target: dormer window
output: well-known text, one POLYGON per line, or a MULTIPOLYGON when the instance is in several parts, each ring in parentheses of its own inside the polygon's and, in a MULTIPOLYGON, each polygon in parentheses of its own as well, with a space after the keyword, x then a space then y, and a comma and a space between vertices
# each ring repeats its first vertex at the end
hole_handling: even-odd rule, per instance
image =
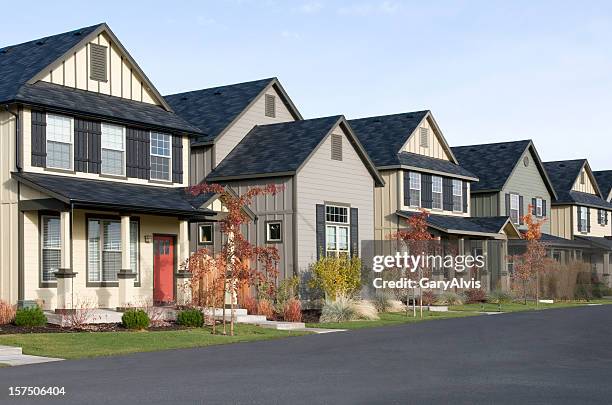
POLYGON ((420 146, 424 148, 428 148, 429 146, 429 132, 428 128, 425 128, 421 127, 420 130, 420 146))
POLYGON ((276 116, 275 101, 275 97, 274 95, 266 94, 265 97, 265 116, 273 118, 277 117, 276 116))
POLYGON ((91 43, 93 44, 89 44, 90 50, 89 57, 89 61, 90 79, 92 80, 106 82, 107 80, 107 47, 100 45, 91 43))

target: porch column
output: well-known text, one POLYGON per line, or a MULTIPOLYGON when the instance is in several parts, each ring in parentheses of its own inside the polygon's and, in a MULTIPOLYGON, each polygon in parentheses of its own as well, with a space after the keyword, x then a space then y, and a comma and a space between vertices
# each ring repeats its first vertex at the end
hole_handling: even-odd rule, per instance
POLYGON ((130 258, 131 254, 130 249, 130 215, 121 215, 121 269, 117 275, 119 287, 118 296, 118 309, 124 309, 133 305, 135 300, 134 293, 134 281, 136 274, 132 271, 130 258))
POLYGON ((191 274, 188 268, 184 267, 183 266, 189 257, 189 224, 187 220, 179 220, 178 260, 179 268, 177 269, 176 280, 176 303, 179 305, 188 305, 192 301, 190 283, 191 274))
POLYGON ((55 274, 57 282, 57 301, 56 310, 62 311, 65 310, 73 310, 73 280, 77 273, 72 271, 72 263, 71 240, 72 234, 71 211, 62 211, 60 214, 60 237, 61 241, 60 268, 55 274))
POLYGON ((510 290, 510 275, 508 271, 508 254, 509 256, 508 247, 508 241, 504 239, 501 243, 501 250, 500 254, 501 258, 500 279, 500 290, 507 292, 510 290))
POLYGON ((611 253, 607 252, 603 254, 603 275, 602 282, 609 287, 611 287, 612 285, 612 277, 610 274, 610 254, 611 253))

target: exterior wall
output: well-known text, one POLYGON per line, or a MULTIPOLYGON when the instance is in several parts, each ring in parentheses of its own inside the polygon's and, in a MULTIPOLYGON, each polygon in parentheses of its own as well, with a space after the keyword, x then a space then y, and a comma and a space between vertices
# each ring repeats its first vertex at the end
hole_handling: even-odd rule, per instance
POLYGON ((229 153, 246 135, 255 125, 261 125, 292 121, 295 120, 287 108, 281 100, 279 93, 272 87, 265 90, 265 94, 275 95, 276 101, 276 117, 272 118, 265 115, 265 95, 262 93, 258 99, 242 113, 240 117, 221 134, 215 144, 215 152, 214 161, 215 165, 219 164, 229 153))
MULTIPOLYGON (((404 181, 403 176, 407 175, 407 172, 401 169, 398 174, 399 175, 398 182, 398 196, 401 198, 398 200, 398 204, 401 210, 409 211, 414 212, 420 212, 420 208, 403 205, 404 199, 403 200, 404 193, 404 181)), ((468 197, 467 202, 468 206, 467 208, 467 212, 460 212, 438 209, 426 209, 433 214, 442 215, 451 215, 455 216, 470 217, 471 207, 470 190, 471 185, 468 181, 467 187, 467 191, 468 197)))
MULTIPOLYGON (((536 158, 530 149, 527 149, 521 157, 514 170, 501 192, 500 199, 501 215, 506 215, 510 208, 506 206, 505 193, 514 193, 523 196, 524 206, 524 211, 522 215, 528 214, 528 207, 531 203, 533 198, 541 198, 546 201, 547 213, 551 212, 550 208, 552 199, 543 179, 535 164, 536 158), (526 155, 529 159, 529 164, 526 168, 522 161, 526 155)), ((543 233, 551 233, 550 218, 548 216, 542 226, 543 233)), ((526 226, 522 224, 521 229, 526 229, 526 226)))
POLYGON ((574 219, 572 216, 572 212, 575 207, 569 206, 552 206, 550 212, 551 210, 551 224, 550 229, 552 235, 560 237, 567 239, 572 239, 573 235, 573 230, 576 225, 573 225, 574 219))
POLYGON ((107 59, 108 69, 107 74, 108 82, 101 82, 89 79, 89 43, 66 58, 57 68, 50 70, 48 74, 41 79, 43 81, 60 85, 128 99, 153 104, 160 104, 152 93, 147 89, 145 81, 137 74, 135 69, 129 63, 127 57, 120 52, 116 44, 111 43, 110 39, 106 34, 102 33, 91 42, 108 47, 107 59))
MULTIPOLYGON (((73 297, 75 304, 86 301, 103 308, 114 308, 118 306, 118 287, 87 287, 86 283, 87 277, 86 265, 87 255, 86 222, 86 214, 96 214, 91 211, 75 210, 73 214, 72 245, 72 269, 79 274, 73 279, 73 297)), ((169 234, 177 236, 177 242, 175 246, 175 256, 178 255, 179 222, 177 218, 145 215, 136 215, 140 220, 139 244, 140 248, 139 262, 140 266, 140 287, 134 287, 134 304, 147 300, 152 301, 153 283, 153 243, 145 243, 145 235, 160 234, 169 234)), ((42 300, 44 309, 54 309, 57 304, 57 287, 41 288, 39 283, 40 275, 39 253, 25 255, 24 268, 25 300, 42 300)), ((37 211, 27 211, 24 216, 24 244, 27 252, 40 252, 39 216, 37 211)), ((99 211, 99 215, 108 215, 113 213, 99 211)))
POLYGON ((202 146, 200 147, 195 147, 191 149, 191 155, 189 161, 189 184, 194 185, 202 182, 212 169, 213 163, 213 146, 202 146))
POLYGON ((4 236, 0 240, 0 298, 13 304, 17 302, 18 296, 18 216, 18 186, 16 181, 11 178, 11 171, 16 170, 15 157, 15 139, 16 119, 12 114, 2 111, 0 115, 0 230, 4 236))
MULTIPOLYGON (((597 223, 597 216, 598 208, 588 208, 590 211, 590 232, 578 231, 578 212, 579 206, 571 206, 571 212, 573 217, 572 226, 572 231, 574 235, 579 235, 597 237, 603 237, 612 235, 612 231, 611 224, 605 225, 601 225, 597 223)), ((611 214, 608 210, 608 217, 609 219, 611 214)))
POLYGON ((581 175, 579 174, 572 188, 573 191, 577 191, 592 194, 597 194, 591 178, 588 174, 586 167, 582 169, 581 173, 584 173, 584 184, 580 184, 580 179, 581 175))
POLYGON ((421 122, 421 123, 409 138, 401 150, 435 158, 446 160, 451 160, 440 142, 442 135, 436 132, 430 117, 429 117, 421 122), (420 128, 427 128, 429 131, 429 147, 425 148, 420 146, 420 128))
POLYGON ((482 217, 497 216, 501 215, 499 210, 500 204, 500 193, 471 193, 470 203, 471 205, 471 215, 475 217, 482 217))
POLYGON ((385 183, 384 187, 378 187, 374 189, 374 236, 375 240, 386 240, 388 236, 399 229, 400 221, 399 217, 395 214, 399 207, 401 196, 399 193, 402 181, 401 170, 388 170, 384 171, 379 171, 385 183))
POLYGON ((25 108, 23 111, 23 170, 27 172, 43 173, 53 175, 72 175, 76 177, 100 180, 127 182, 134 184, 141 184, 152 185, 163 187, 176 187, 189 185, 189 178, 190 142, 189 137, 184 136, 182 141, 183 145, 183 183, 160 182, 158 181, 153 182, 149 180, 144 179, 121 177, 111 177, 94 173, 86 173, 44 168, 32 166, 31 161, 31 111, 25 108))
POLYGON ((316 238, 316 204, 323 204, 329 202, 348 204, 353 208, 358 208, 359 224, 359 240, 372 240, 374 236, 374 181, 355 150, 351 146, 343 131, 338 126, 332 133, 343 135, 343 161, 331 160, 331 136, 326 138, 296 175, 297 199, 297 261, 299 271, 304 271, 317 259, 316 238))

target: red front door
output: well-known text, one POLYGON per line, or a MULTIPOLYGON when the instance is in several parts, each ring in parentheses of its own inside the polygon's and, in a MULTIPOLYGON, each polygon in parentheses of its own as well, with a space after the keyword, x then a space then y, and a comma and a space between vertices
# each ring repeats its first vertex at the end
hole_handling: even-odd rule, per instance
POLYGON ((174 238, 171 236, 156 236, 154 238, 154 286, 153 297, 156 304, 170 303, 174 301, 174 238))

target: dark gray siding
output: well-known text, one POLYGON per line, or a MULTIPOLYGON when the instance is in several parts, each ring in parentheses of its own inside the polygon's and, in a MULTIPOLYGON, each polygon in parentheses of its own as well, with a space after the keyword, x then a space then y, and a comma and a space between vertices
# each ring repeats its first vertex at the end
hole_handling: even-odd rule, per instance
POLYGON ((206 146, 202 147, 192 147, 190 157, 189 184, 192 185, 202 182, 212 169, 212 146, 206 146))
POLYGON ((478 217, 483 217, 503 215, 499 213, 499 193, 479 193, 475 194, 471 193, 471 216, 478 217))

